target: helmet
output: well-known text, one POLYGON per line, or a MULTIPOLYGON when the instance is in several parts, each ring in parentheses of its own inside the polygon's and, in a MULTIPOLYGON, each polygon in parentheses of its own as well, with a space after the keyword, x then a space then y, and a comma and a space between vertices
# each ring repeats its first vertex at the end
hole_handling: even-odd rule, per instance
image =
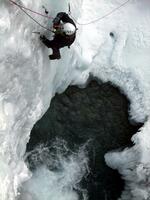
POLYGON ((70 23, 64 23, 61 28, 63 32, 67 35, 71 35, 75 33, 76 29, 74 25, 70 23))

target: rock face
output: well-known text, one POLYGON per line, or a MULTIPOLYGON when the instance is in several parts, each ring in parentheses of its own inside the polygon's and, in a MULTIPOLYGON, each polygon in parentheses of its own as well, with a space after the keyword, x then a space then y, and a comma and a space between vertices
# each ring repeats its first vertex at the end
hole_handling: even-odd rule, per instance
POLYGON ((131 137, 137 130, 140 126, 133 126, 129 123, 128 116, 128 107, 129 103, 125 96, 116 88, 109 83, 102 84, 95 81, 91 81, 86 88, 82 89, 74 86, 69 87, 63 94, 58 94, 53 98, 49 109, 42 118, 35 125, 31 133, 31 137, 27 147, 27 152, 33 149, 37 144, 44 143, 48 145, 57 137, 58 138, 66 140, 70 149, 74 150, 78 146, 80 146, 90 139, 88 147, 89 164, 90 172, 86 178, 84 178, 81 184, 84 189, 85 187, 88 191, 89 200, 116 200, 119 196, 123 188, 124 183, 119 176, 119 174, 115 171, 106 166, 104 159, 104 154, 111 150, 122 148, 132 145, 130 141, 131 137))

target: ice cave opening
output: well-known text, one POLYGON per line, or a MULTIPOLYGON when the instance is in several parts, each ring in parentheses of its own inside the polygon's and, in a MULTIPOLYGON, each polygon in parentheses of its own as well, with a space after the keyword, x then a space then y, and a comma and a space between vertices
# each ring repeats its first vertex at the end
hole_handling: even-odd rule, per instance
POLYGON ((34 126, 31 132, 30 140, 27 146, 27 156, 26 161, 30 169, 33 173, 33 177, 24 185, 22 191, 34 194, 38 200, 42 199, 46 200, 50 198, 55 199, 59 198, 66 199, 65 194, 67 190, 67 200, 70 192, 76 193, 76 196, 71 196, 71 199, 108 200, 115 200, 120 197, 124 187, 124 182, 117 171, 110 168, 105 164, 104 156, 107 152, 116 150, 118 151, 132 146, 131 138, 137 131, 142 124, 130 124, 128 113, 129 105, 129 101, 125 95, 116 87, 109 82, 103 83, 100 81, 92 80, 87 84, 85 88, 80 88, 76 86, 69 86, 64 93, 55 95, 51 102, 50 107, 44 115, 34 126), (47 180, 43 181, 42 170, 43 165, 48 171, 47 180), (40 186, 38 186, 38 182, 40 182, 40 186), (48 189, 44 192, 46 187, 48 189), (44 195, 42 197, 42 190, 44 195))

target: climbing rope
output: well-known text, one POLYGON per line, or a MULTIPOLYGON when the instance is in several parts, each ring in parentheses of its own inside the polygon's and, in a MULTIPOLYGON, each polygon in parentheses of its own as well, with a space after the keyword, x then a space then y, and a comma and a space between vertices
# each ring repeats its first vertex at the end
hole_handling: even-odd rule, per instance
POLYGON ((118 10, 122 7, 123 7, 131 0, 127 0, 127 1, 121 4, 121 5, 114 9, 110 12, 105 15, 103 15, 103 16, 89 22, 85 23, 79 23, 71 14, 70 12, 70 15, 75 22, 79 25, 88 25, 99 21, 105 18, 118 10))
POLYGON ((23 9, 25 9, 30 11, 34 13, 44 17, 48 17, 50 19, 54 19, 52 17, 46 16, 31 10, 19 4, 18 4, 15 2, 11 0, 8 0, 15 5, 21 9, 19 10, 21 10, 30 18, 36 23, 44 29, 49 31, 52 32, 54 31, 52 30, 47 28, 40 23, 36 20, 29 14, 23 9))
POLYGON ((54 19, 54 17, 49 16, 41 14, 41 13, 34 11, 30 9, 19 4, 12 0, 9 0, 10 2, 19 7, 29 11, 33 13, 41 16, 49 19, 54 19))
MULTIPOLYGON (((51 32, 53 32, 53 30, 47 28, 41 24, 36 20, 29 14, 24 10, 27 10, 33 13, 49 19, 54 19, 53 17, 45 15, 42 14, 32 10, 19 4, 12 0, 8 0, 12 3, 18 7, 29 17, 36 23, 43 28, 51 32)), ((127 0, 127 1, 121 4, 121 5, 114 9, 110 12, 105 15, 103 15, 103 16, 89 22, 85 23, 80 23, 71 15, 70 4, 68 4, 69 8, 69 12, 68 13, 75 22, 79 25, 88 25, 99 21, 105 18, 118 10, 122 7, 123 7, 130 1, 132 0, 127 0)))
POLYGON ((53 32, 53 30, 47 28, 40 23, 36 20, 24 10, 21 8, 20 8, 25 14, 33 20, 33 21, 46 30, 51 31, 49 32, 53 32))

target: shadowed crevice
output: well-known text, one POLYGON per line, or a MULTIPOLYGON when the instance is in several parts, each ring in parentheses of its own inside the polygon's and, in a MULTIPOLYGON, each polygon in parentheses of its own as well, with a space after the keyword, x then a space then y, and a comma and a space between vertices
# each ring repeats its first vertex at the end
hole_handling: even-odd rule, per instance
POLYGON ((90 172, 81 182, 82 187, 88 190, 89 200, 115 200, 119 197, 124 186, 124 183, 121 179, 117 171, 113 170, 106 166, 104 159, 104 154, 111 150, 127 147, 132 145, 131 140, 132 135, 137 131, 140 125, 134 126, 129 123, 128 116, 129 101, 127 99, 124 94, 120 93, 120 91, 109 83, 98 83, 95 81, 91 81, 83 90, 75 86, 70 86, 63 94, 56 94, 54 98, 52 99, 50 107, 43 117, 35 124, 31 133, 31 137, 27 147, 27 151, 31 151, 38 144, 43 143, 49 146, 55 138, 64 139, 67 143, 69 148, 73 151, 78 147, 85 143, 89 140, 88 151, 90 172))

